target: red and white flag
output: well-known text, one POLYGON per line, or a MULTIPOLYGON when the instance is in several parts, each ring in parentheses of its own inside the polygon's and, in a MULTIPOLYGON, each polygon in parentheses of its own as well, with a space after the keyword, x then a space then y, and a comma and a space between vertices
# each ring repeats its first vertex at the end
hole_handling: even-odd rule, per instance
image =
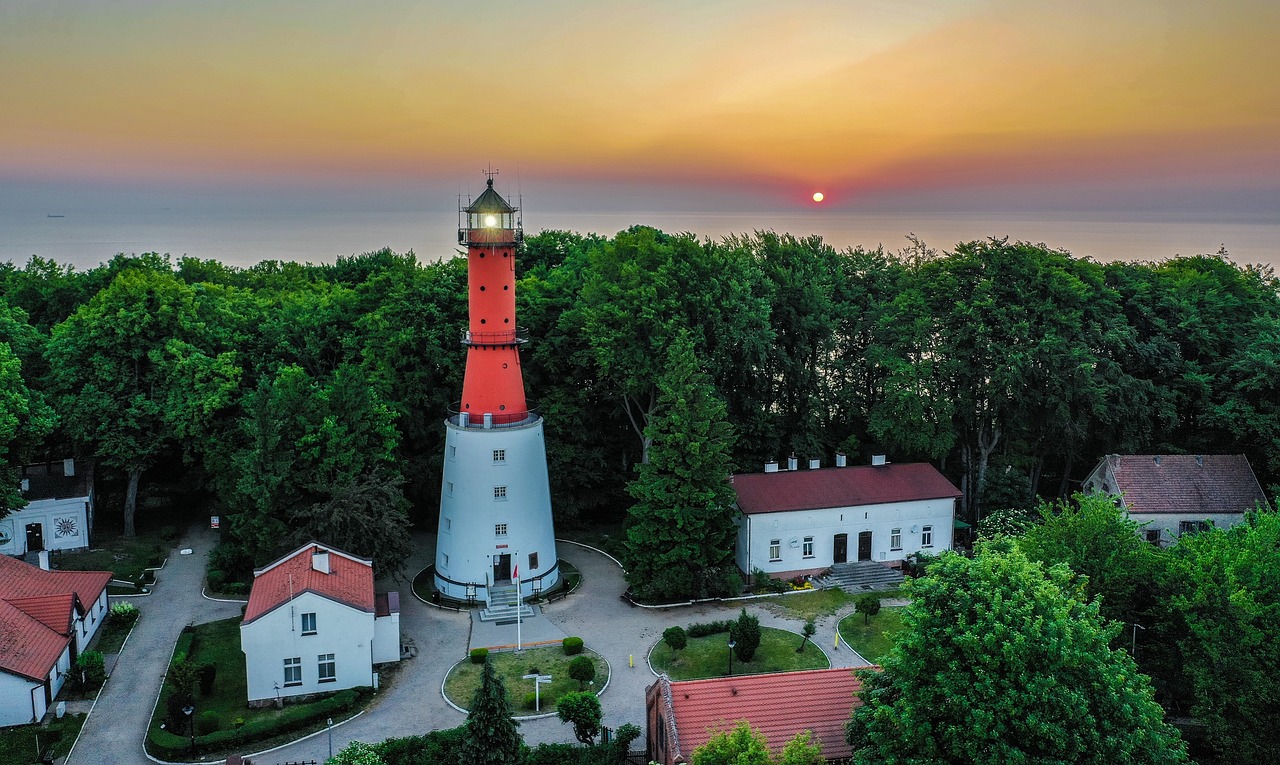
POLYGON ((514 565, 512 573, 512 579, 518 581, 519 576, 518 571, 518 563, 514 565))

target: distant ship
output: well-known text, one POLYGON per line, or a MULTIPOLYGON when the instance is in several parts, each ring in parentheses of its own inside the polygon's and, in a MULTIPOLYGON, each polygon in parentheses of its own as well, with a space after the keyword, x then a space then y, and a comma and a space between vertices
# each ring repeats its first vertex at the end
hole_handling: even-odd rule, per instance
POLYGON ((66 215, 60 214, 47 214, 46 218, 64 218, 65 216, 66 215))

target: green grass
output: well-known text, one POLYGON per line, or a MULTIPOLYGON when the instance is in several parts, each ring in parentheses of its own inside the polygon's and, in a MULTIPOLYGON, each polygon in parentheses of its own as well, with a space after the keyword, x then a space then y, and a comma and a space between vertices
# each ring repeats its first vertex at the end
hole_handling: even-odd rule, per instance
POLYGON ((147 536, 129 537, 100 534, 94 539, 95 545, 91 550, 57 553, 51 561, 56 568, 66 570, 77 570, 112 571, 114 578, 136 582, 143 580, 146 568, 160 566, 171 545, 161 540, 159 536, 147 536))
POLYGON ((865 618, 862 614, 854 613, 842 619, 838 626, 841 639, 869 662, 879 663, 896 642, 897 635, 902 629, 902 608, 883 608, 876 616, 871 617, 869 626, 864 624, 865 618))
POLYGON ((119 652, 125 640, 138 619, 128 620, 109 614, 105 622, 99 629, 95 637, 95 641, 91 648, 100 652, 105 655, 119 652))
MULTIPOLYGON (((578 682, 568 676, 568 664, 574 657, 565 655, 560 646, 525 650, 521 655, 508 651, 488 653, 489 659, 503 683, 514 713, 518 715, 533 713, 533 707, 524 705, 525 695, 534 691, 533 681, 523 679, 523 675, 536 673, 553 676, 553 681, 541 686, 541 712, 554 711, 554 701, 565 693, 579 690, 578 682)), ((470 707, 473 697, 481 682, 483 667, 466 660, 451 670, 445 682, 445 694, 455 704, 465 709, 470 707)), ((578 655, 592 657, 597 672, 594 684, 587 689, 601 689, 606 682, 608 669, 604 660, 589 649, 578 655)))
POLYGON ((817 590, 801 594, 795 594, 763 599, 757 602, 764 608, 780 616, 798 619, 804 621, 831 615, 853 602, 856 597, 838 588, 824 590, 817 590))
MULTIPOLYGON (((248 723, 262 723, 296 715, 301 709, 318 702, 287 704, 282 708, 249 709, 247 705, 247 685, 245 656, 240 648, 239 616, 222 620, 195 626, 190 650, 187 659, 197 665, 209 663, 217 666, 217 672, 212 691, 209 695, 201 695, 197 686, 195 704, 198 715, 208 711, 215 712, 220 722, 219 730, 230 729, 238 718, 248 723)), ((149 729, 156 732, 165 721, 167 706, 166 701, 172 690, 167 680, 149 729)), ((323 727, 322 723, 307 730, 292 730, 284 739, 291 740, 323 727)), ((265 737, 257 740, 271 742, 277 739, 265 737)), ((335 714, 335 723, 340 718, 335 714)), ((350 716, 345 713, 340 719, 350 716)))
POLYGON ((60 720, 52 719, 45 725, 31 725, 8 728, 0 728, 0 765, 28 765, 38 762, 36 744, 37 736, 41 750, 52 748, 58 757, 66 755, 87 717, 82 714, 75 715, 69 714, 60 720))
MULTIPOLYGON (((685 649, 675 652, 660 640, 649 658, 655 669, 666 672, 673 680, 688 680, 725 676, 728 671, 728 633, 721 633, 700 638, 690 638, 685 649)), ((742 662, 735 656, 733 662, 734 675, 827 668, 831 665, 823 652, 809 640, 802 654, 796 651, 802 640, 802 635, 768 627, 761 627, 761 643, 751 662, 742 662)))

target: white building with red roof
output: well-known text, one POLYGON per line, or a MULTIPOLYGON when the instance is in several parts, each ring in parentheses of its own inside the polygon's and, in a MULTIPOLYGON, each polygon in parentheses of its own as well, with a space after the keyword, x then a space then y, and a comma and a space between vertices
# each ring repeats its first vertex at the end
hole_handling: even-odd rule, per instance
POLYGON ((375 595, 372 561, 312 541, 257 571, 241 626, 241 645, 246 658, 249 704, 260 705, 282 698, 331 692, 354 687, 376 685, 374 664, 400 660, 399 597, 397 592, 375 595))
POLYGON ((1205 529, 1210 526, 1227 528, 1242 522, 1246 511, 1269 508, 1266 496, 1244 454, 1226 455, 1154 454, 1140 455, 1106 455, 1083 482, 1085 493, 1102 493, 1120 496, 1131 519, 1143 525, 1143 533, 1148 541, 1161 545, 1172 544, 1181 534, 1205 529))
POLYGON ((920 551, 935 553, 952 549, 955 507, 961 492, 932 465, 925 463, 890 464, 883 456, 874 456, 871 465, 847 466, 842 454, 837 456, 837 467, 821 468, 812 460, 809 469, 799 469, 794 457, 784 471, 771 462, 763 473, 734 475, 732 481, 741 515, 738 528, 736 562, 746 575, 757 567, 777 578, 810 575, 847 561, 874 561, 892 564, 920 551))
POLYGON ((861 682, 851 669, 841 668, 738 676, 687 681, 672 681, 664 674, 646 690, 647 756, 650 761, 665 765, 691 762, 693 751, 707 742, 715 732, 735 728, 740 720, 765 735, 771 751, 777 754, 792 737, 806 730, 811 733, 811 741, 821 744, 823 757, 829 761, 851 757, 851 748, 845 739, 845 727, 853 711, 860 703, 861 682))
POLYGON ((111 578, 111 572, 77 571, 49 571, 0 554, 0 726, 25 724, 41 720, 59 692, 74 661, 92 638, 105 618, 108 604, 107 587, 111 578))

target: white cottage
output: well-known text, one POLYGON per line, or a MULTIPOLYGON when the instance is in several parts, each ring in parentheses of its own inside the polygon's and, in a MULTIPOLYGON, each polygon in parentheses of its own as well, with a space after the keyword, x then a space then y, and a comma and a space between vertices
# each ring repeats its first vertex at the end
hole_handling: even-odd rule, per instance
POLYGON ((738 527, 736 562, 747 575, 756 567, 779 579, 815 574, 835 564, 852 560, 894 563, 920 551, 936 553, 952 548, 955 506, 961 492, 931 465, 924 463, 890 464, 881 456, 874 457, 871 465, 845 466, 842 454, 837 457, 837 468, 820 468, 814 460, 808 470, 799 470, 793 457, 787 470, 779 470, 776 463, 768 464, 764 473, 734 475, 732 481, 741 514, 738 527))
POLYGON ((43 718, 59 692, 75 660, 93 637, 106 616, 110 571, 49 571, 0 554, 0 727, 36 722, 43 718))
POLYGON ((92 463, 67 459, 24 466, 22 493, 28 504, 0 519, 0 554, 17 555, 45 550, 74 550, 88 547, 93 514, 92 463))
POLYGON ((401 659, 398 592, 375 595, 372 562, 312 541, 292 553, 255 572, 255 578, 241 627, 242 650, 245 654, 249 705, 263 705, 278 699, 375 685, 374 664, 401 659))
POLYGON ((1142 533, 1152 544, 1169 545, 1184 533, 1193 533, 1211 526, 1226 528, 1242 522, 1246 511, 1269 506, 1264 492, 1244 455, 1191 455, 1175 454, 1153 455, 1124 455, 1112 454, 1104 457, 1083 482, 1085 493, 1101 493, 1120 496, 1131 519, 1142 525, 1142 533))

